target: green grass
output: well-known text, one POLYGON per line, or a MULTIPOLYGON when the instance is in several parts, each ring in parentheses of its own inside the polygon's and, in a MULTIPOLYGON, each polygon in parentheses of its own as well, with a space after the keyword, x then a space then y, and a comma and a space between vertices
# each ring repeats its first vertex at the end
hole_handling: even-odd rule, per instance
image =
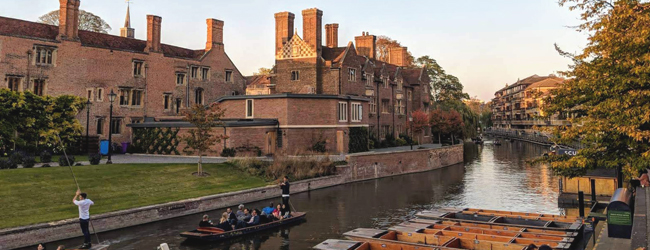
MULTIPOLYGON (((88 155, 74 155, 76 163, 77 162, 86 161, 86 162, 90 160, 88 160, 88 155)), ((52 158, 51 162, 54 163, 54 162, 58 163, 58 161, 61 156, 57 155, 53 155, 52 158)), ((40 158, 40 156, 35 156, 36 163, 41 163, 40 158)), ((6 160, 10 157, 0 157, 0 160, 6 160)), ((104 157, 106 156, 102 156, 102 159, 106 158, 104 157)))
MULTIPOLYGON (((196 171, 196 164, 114 164, 112 165, 78 166, 73 168, 82 191, 88 193, 88 197, 96 204, 90 208, 91 215, 180 200, 264 186, 268 184, 263 179, 243 173, 230 164, 204 164, 204 170, 212 175, 205 177, 195 177, 190 174, 196 171)), ((78 208, 71 202, 77 188, 67 166, 50 168, 0 170, 0 228, 14 227, 78 217, 78 208)))

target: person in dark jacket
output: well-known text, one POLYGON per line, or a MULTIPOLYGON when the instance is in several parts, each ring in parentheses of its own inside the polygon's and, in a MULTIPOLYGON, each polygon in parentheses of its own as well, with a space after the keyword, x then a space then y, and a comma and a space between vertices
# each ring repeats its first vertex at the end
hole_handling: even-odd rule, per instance
POLYGON ((229 221, 228 214, 227 212, 224 212, 220 220, 219 225, 218 223, 215 227, 219 228, 225 231, 229 231, 234 229, 229 221))
POLYGON ((289 180, 287 176, 284 176, 283 181, 284 182, 280 183, 280 187, 282 190, 282 203, 288 208, 290 207, 289 203, 290 191, 290 185, 289 180))
POLYGON ((228 219, 229 221, 232 225, 236 224, 237 220, 237 218, 235 214, 229 206, 226 211, 227 215, 228 213, 228 219))
POLYGON ((256 209, 255 208, 252 212, 252 216, 250 220, 247 223, 246 221, 246 225, 247 227, 254 226, 260 224, 260 215, 259 217, 260 212, 256 209))
POLYGON ((214 227, 214 226, 210 220, 209 221, 209 216, 206 214, 205 214, 199 224, 199 227, 214 227))

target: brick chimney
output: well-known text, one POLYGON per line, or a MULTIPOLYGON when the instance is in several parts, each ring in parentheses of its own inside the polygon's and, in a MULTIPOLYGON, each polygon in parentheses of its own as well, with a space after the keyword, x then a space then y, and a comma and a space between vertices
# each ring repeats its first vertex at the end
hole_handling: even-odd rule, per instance
POLYGON ((284 45, 287 42, 293 37, 294 33, 294 24, 295 14, 288 12, 281 12, 275 14, 276 28, 275 26, 276 38, 276 49, 275 51, 277 56, 281 52, 284 45))
POLYGON ((407 47, 391 47, 390 49, 389 47, 388 63, 396 65, 402 67, 408 66, 407 64, 407 60, 408 54, 407 47))
POLYGON ((303 19, 303 39, 319 56, 322 49, 322 16, 323 12, 315 7, 310 9, 306 9, 302 11, 303 19))
POLYGON ((335 23, 331 24, 327 24, 325 25, 326 35, 326 46, 330 48, 333 48, 338 47, 338 30, 339 24, 335 23))
POLYGON ((79 9, 80 4, 80 0, 59 0, 60 4, 59 17, 59 30, 58 39, 73 40, 78 40, 79 9))
POLYGON ((161 52, 161 26, 162 18, 158 16, 151 15, 147 15, 147 45, 146 50, 150 52, 161 52))
POLYGON ((371 35, 367 32, 362 32, 362 35, 360 36, 355 37, 355 39, 357 54, 360 55, 365 56, 371 59, 375 59, 376 55, 376 36, 372 35, 371 35))
POLYGON ((215 19, 207 19, 206 24, 207 22, 207 35, 206 50, 211 50, 214 48, 218 48, 223 50, 223 31, 224 21, 219 20, 215 19))

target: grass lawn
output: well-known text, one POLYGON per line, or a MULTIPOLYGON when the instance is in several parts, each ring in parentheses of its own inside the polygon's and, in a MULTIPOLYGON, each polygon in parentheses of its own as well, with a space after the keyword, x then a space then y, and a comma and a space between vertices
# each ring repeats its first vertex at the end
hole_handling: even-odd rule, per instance
MULTIPOLYGON (((76 163, 77 162, 86 161, 86 162, 90 160, 88 160, 88 155, 74 155, 76 163)), ((54 162, 58 163, 58 161, 61 156, 57 155, 53 155, 52 158, 51 162, 54 162)), ((40 156, 35 156, 36 163, 41 163, 40 158, 40 156)), ((6 160, 10 157, 0 157, 0 160, 6 160)), ((107 156, 102 156, 102 160, 103 159, 107 156)))
MULTIPOLYGON (((196 171, 196 164, 124 164, 81 166, 73 167, 76 176, 82 191, 88 193, 88 197, 96 204, 90 208, 91 215, 155 204, 264 186, 268 184, 262 178, 250 176, 227 164, 204 164, 204 170, 212 175, 208 177, 195 177, 190 174, 196 171)), ((71 202, 77 187, 67 167, 0 170, 0 225, 0 229, 78 217, 78 208, 71 202)))

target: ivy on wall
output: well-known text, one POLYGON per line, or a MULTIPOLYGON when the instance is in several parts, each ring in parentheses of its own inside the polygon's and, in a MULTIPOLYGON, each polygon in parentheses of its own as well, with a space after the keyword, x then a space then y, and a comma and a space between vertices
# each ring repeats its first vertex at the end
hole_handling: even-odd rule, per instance
POLYGON ((133 130, 133 139, 130 152, 135 153, 158 154, 171 154, 180 155, 180 154, 177 148, 181 139, 178 138, 179 128, 137 128, 133 130))
POLYGON ((369 150, 368 147, 369 140, 368 129, 365 127, 351 127, 349 133, 349 152, 351 153, 364 152, 369 150))

